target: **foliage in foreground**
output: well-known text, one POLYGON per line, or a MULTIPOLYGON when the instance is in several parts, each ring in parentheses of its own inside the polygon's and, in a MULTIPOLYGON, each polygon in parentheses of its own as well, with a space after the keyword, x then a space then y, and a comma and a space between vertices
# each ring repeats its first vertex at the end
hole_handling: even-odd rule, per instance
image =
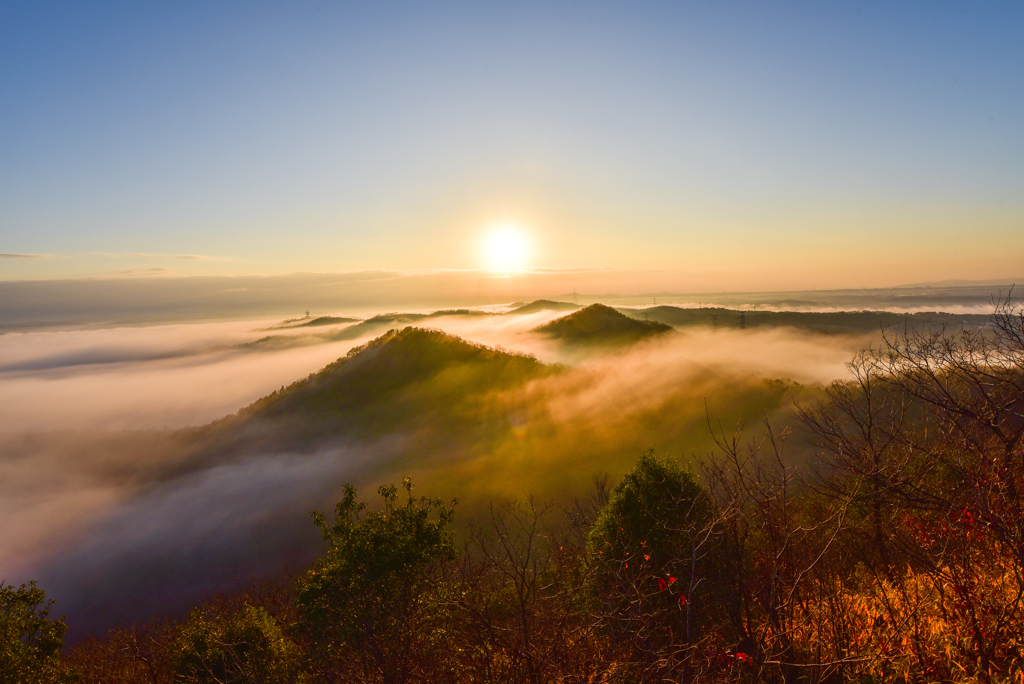
POLYGON ((71 680, 68 674, 62 670, 59 656, 67 626, 62 619, 55 620, 48 617, 53 604, 46 602, 44 591, 33 583, 16 588, 0 585, 0 682, 16 682, 24 684, 47 684, 71 680))
POLYGON ((264 609, 246 605, 239 610, 226 614, 208 610, 196 610, 179 629, 170 647, 175 681, 193 684, 243 684, 248 683, 285 684, 302 680, 298 649, 292 640, 286 636, 277 621, 264 609))
POLYGON ((412 498, 412 482, 407 478, 402 482, 406 500, 400 506, 398 490, 394 485, 378 489, 384 504, 382 511, 365 514, 366 505, 356 501, 356 489, 346 485, 344 498, 337 505, 333 524, 320 513, 313 514, 328 544, 328 552, 298 583, 296 601, 299 616, 297 628, 307 639, 312 668, 323 682, 358 678, 364 681, 404 682, 416 675, 427 676, 423 665, 432 662, 432 653, 443 645, 436 621, 436 581, 442 566, 456 557, 450 531, 454 510, 438 500, 412 498))

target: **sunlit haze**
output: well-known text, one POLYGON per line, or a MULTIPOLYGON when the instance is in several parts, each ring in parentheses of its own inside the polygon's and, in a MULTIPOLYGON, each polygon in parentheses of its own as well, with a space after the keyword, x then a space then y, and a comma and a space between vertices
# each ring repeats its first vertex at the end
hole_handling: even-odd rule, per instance
POLYGON ((483 243, 483 250, 488 268, 498 271, 513 271, 521 269, 528 265, 529 251, 528 238, 522 229, 516 224, 500 224, 490 229, 485 236, 483 243))

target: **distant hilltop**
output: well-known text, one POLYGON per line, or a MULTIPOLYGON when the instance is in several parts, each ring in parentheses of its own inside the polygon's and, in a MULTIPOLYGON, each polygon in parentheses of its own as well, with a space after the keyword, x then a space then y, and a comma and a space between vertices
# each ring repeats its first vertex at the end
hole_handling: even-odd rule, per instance
POLYGON ((601 304, 593 304, 574 313, 557 319, 534 329, 535 332, 567 344, 588 345, 616 345, 631 344, 641 340, 673 331, 673 327, 657 322, 632 319, 612 308, 601 304))
POLYGON ((544 311, 556 311, 575 310, 580 308, 577 304, 541 299, 528 304, 521 304, 507 313, 513 314, 529 314, 544 311))

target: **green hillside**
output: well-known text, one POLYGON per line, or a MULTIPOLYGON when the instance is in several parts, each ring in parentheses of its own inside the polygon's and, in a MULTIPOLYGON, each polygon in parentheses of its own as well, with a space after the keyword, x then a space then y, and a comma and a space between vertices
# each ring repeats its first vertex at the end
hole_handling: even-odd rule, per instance
MULTIPOLYGON (((679 454, 700 452, 707 448, 706 410, 729 421, 756 421, 764 416, 788 412, 788 403, 807 388, 756 378, 736 378, 721 369, 694 366, 688 370, 671 369, 681 380, 664 389, 648 386, 628 373, 610 378, 588 369, 546 365, 529 356, 492 349, 437 331, 409 327, 392 330, 310 376, 261 399, 232 416, 191 432, 195 467, 270 451, 311 452, 330 443, 369 444, 381 439, 401 438, 407 457, 396 460, 384 456, 367 467, 367 478, 398 466, 445 492, 458 480, 469 490, 507 491, 510 484, 554 495, 569 471, 585 479, 596 470, 621 471, 624 456, 650 445, 679 454)), ((562 339, 587 345, 629 343, 672 330, 668 326, 632 320, 607 307, 594 305, 554 322, 555 331, 569 330, 562 339)))
POLYGON ((212 457, 271 449, 312 450, 320 444, 340 440, 371 440, 393 433, 429 432, 450 441, 456 435, 468 436, 487 427, 493 413, 503 415, 503 409, 486 410, 484 397, 558 372, 562 369, 545 365, 528 356, 491 349, 439 331, 409 327, 402 330, 392 330, 306 378, 260 399, 237 414, 200 429, 201 453, 212 457))
POLYGON ((393 330, 367 344, 353 350, 345 357, 329 365, 317 373, 255 403, 242 412, 248 417, 264 419, 285 417, 298 414, 309 416, 329 416, 355 411, 365 412, 386 402, 389 411, 394 409, 394 401, 410 401, 416 386, 429 384, 434 392, 433 401, 506 388, 548 373, 550 369, 531 357, 494 350, 439 331, 407 327, 400 331, 393 330))

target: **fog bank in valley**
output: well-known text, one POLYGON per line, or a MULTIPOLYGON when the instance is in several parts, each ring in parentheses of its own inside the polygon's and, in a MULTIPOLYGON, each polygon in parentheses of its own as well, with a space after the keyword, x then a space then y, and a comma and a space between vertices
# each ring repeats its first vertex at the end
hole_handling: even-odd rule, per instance
MULTIPOLYGON (((490 497, 567 495, 599 470, 621 472, 649 445, 678 458, 709 447, 704 406, 728 424, 788 416, 794 396, 810 396, 798 385, 818 385, 844 376, 844 363, 866 342, 863 338, 817 335, 782 329, 749 331, 696 328, 625 348, 574 354, 529 331, 565 313, 549 311, 526 315, 442 315, 423 323, 474 342, 530 354, 546 364, 573 364, 512 389, 486 390, 450 410, 480 417, 481 429, 465 434, 442 434, 408 421, 396 432, 368 441, 341 440, 312 451, 247 453, 195 463, 188 426, 205 425, 323 367, 372 337, 338 340, 346 324, 324 331, 272 330, 280 319, 138 327, 8 333, 0 338, 0 432, 0 579, 10 582, 38 579, 69 616, 77 634, 189 605, 200 597, 299 566, 319 550, 319 538, 307 515, 311 508, 329 508, 346 480, 367 487, 411 473, 424 494, 460 497, 465 514, 490 497), (298 346, 250 345, 269 336, 291 336, 298 346)), ((441 391, 449 378, 442 372, 415 392, 441 391)))

